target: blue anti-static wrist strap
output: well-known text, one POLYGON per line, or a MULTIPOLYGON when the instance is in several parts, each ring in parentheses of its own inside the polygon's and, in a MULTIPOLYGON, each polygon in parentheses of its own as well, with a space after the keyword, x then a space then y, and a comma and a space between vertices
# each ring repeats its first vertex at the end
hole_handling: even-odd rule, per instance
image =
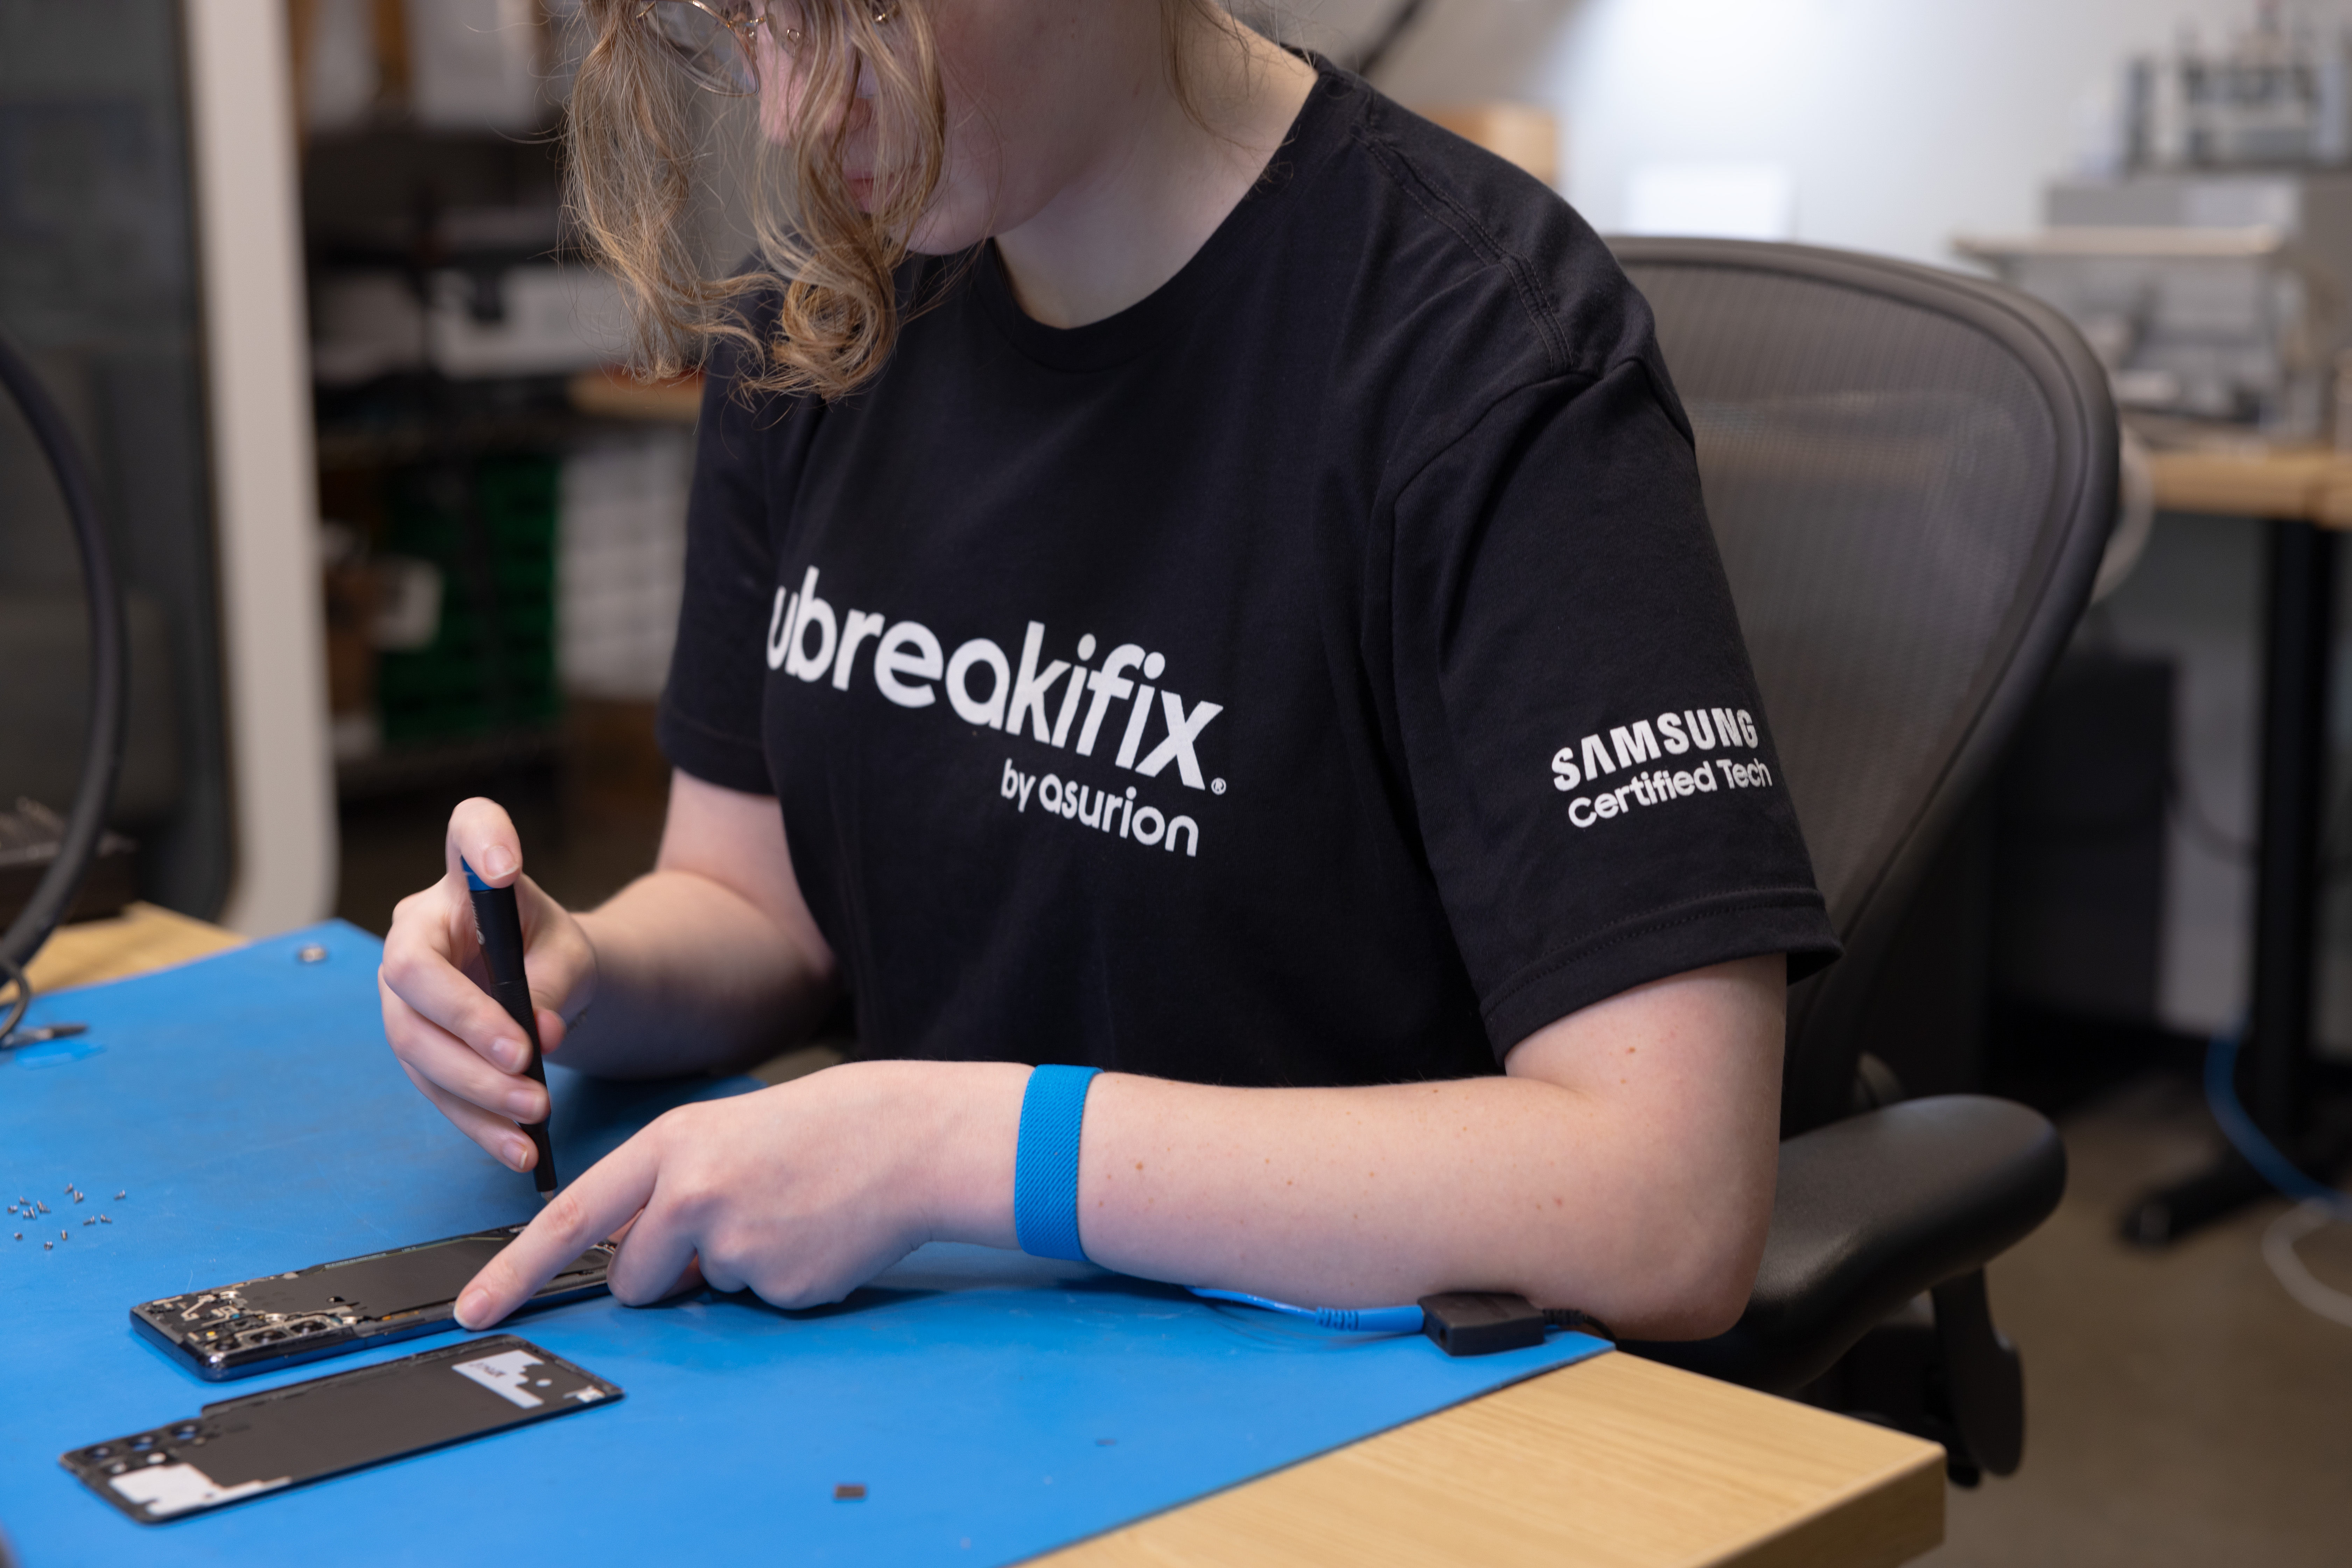
POLYGON ((1097 1068, 1043 1064, 1034 1068, 1024 1089, 1016 1149, 1014 1214, 1016 1235, 1022 1250, 1032 1256, 1087 1262, 1080 1239, 1078 1215, 1080 1142, 1086 1099, 1097 1068))

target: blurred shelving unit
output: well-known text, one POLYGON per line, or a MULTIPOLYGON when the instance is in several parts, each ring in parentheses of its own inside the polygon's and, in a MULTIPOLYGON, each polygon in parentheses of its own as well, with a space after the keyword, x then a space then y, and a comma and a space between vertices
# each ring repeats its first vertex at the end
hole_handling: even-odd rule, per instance
POLYGON ((579 5, 567 0, 292 0, 293 72, 304 116, 301 185, 338 791, 346 806, 398 796, 538 794, 565 766, 568 707, 593 703, 599 735, 633 712, 647 732, 674 627, 683 551, 683 511, 699 380, 643 387, 605 366, 621 357, 626 330, 616 285, 582 258, 563 223, 558 150, 579 5))

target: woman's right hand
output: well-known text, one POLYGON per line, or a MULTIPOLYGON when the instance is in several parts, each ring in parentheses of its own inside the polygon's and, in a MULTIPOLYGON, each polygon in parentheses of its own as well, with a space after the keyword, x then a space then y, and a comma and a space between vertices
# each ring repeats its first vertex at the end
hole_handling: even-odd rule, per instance
POLYGON ((486 883, 517 888, 528 978, 542 1048, 552 1054, 594 995, 597 955, 579 921, 521 874, 520 839, 504 808, 478 796, 461 803, 453 813, 446 840, 444 878, 397 905, 378 976, 387 1040, 411 1081, 457 1126, 505 1165, 526 1172, 536 1163, 533 1144, 516 1124, 543 1121, 549 1112, 547 1090, 524 1074, 530 1050, 521 1030, 490 994, 461 858, 486 883))

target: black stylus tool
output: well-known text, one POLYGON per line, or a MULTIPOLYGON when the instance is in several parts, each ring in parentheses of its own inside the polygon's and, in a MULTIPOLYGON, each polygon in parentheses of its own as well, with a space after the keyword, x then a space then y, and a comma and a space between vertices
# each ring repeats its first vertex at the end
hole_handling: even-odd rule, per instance
MULTIPOLYGON (((514 887, 494 888, 485 883, 461 857, 493 996, 522 1029, 529 1047, 527 1075, 544 1088, 546 1081, 533 1006, 524 967, 524 944, 514 887)), ((537 1157, 532 1173, 542 1203, 553 1195, 558 1184, 547 1121, 522 1125, 533 1142, 537 1157)))

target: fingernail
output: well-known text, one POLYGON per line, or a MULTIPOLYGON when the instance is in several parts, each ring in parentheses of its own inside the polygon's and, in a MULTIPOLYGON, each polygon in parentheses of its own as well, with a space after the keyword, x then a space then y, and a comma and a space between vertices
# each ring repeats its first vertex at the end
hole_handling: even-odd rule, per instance
POLYGON ((518 1138, 505 1142, 502 1151, 502 1158, 511 1167, 519 1171, 526 1169, 526 1162, 531 1152, 531 1146, 527 1141, 518 1138))
POLYGON ((478 1321, 487 1316, 490 1305, 488 1292, 478 1288, 471 1288, 462 1294, 457 1310, 460 1321, 469 1327, 477 1326, 478 1321))
POLYGON ((485 852, 483 868, 486 876, 491 878, 503 877, 514 868, 515 861, 513 856, 502 846, 494 845, 485 852))
POLYGON ((498 1064, 511 1073, 523 1070, 527 1061, 527 1047, 521 1041, 510 1039, 501 1039, 494 1043, 492 1054, 498 1064))
POLYGON ((520 1121, 534 1121, 538 1119, 539 1107, 536 1095, 529 1089, 520 1089, 510 1092, 505 1103, 509 1112, 520 1121))

